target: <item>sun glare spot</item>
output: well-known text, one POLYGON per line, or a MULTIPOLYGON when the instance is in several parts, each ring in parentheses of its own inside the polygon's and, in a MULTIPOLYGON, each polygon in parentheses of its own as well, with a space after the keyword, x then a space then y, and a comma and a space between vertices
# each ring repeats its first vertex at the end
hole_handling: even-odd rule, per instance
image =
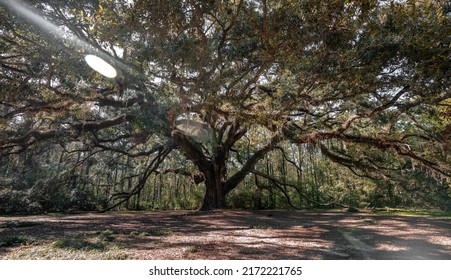
POLYGON ((93 55, 86 55, 85 58, 86 63, 93 69, 104 76, 108 78, 115 78, 118 74, 115 68, 110 64, 101 58, 97 56, 93 55))

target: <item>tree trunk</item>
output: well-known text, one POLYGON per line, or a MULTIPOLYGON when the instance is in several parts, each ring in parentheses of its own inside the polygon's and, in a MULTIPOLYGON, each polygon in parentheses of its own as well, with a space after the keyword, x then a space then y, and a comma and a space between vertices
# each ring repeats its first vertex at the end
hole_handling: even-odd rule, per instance
POLYGON ((215 182, 211 183, 205 181, 206 187, 206 191, 204 199, 203 204, 200 210, 205 211, 217 209, 222 209, 226 208, 226 202, 225 198, 226 196, 224 193, 222 185, 217 185, 215 182))
POLYGON ((253 154, 242 167, 241 169, 228 178, 226 165, 229 153, 232 148, 234 143, 240 139, 245 134, 245 130, 240 130, 236 127, 232 126, 229 131, 227 140, 221 141, 214 141, 219 144, 213 148, 212 157, 207 157, 201 147, 182 133, 175 130, 170 134, 178 144, 180 149, 185 155, 198 169, 203 175, 205 179, 205 183, 206 191, 202 207, 199 209, 204 211, 218 209, 222 209, 226 208, 226 195, 232 190, 237 187, 240 182, 242 182, 254 167, 256 163, 266 155, 270 151, 274 149, 275 145, 280 139, 277 137, 273 137, 268 145, 253 154))
POLYGON ((220 159, 221 163, 213 163, 212 168, 208 172, 204 172, 205 180, 206 191, 203 203, 201 210, 204 211, 218 209, 222 209, 226 208, 226 193, 222 179, 225 178, 226 172, 225 163, 225 159, 220 159))

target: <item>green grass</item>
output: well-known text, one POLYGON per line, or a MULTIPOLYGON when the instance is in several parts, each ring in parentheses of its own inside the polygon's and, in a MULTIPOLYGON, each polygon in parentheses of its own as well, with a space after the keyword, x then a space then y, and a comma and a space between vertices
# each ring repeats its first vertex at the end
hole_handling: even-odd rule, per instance
POLYGON ((130 255, 123 249, 116 246, 107 247, 102 250, 77 250, 66 248, 59 248, 51 244, 44 244, 46 245, 25 247, 8 254, 3 258, 6 260, 126 260, 130 255))
POLYGON ((115 238, 115 232, 114 232, 110 230, 106 230, 97 233, 98 236, 96 237, 100 240, 98 241, 106 242, 110 242, 114 240, 115 238))
POLYGON ((159 229, 151 229, 153 230, 145 231, 132 231, 129 235, 142 237, 151 236, 166 236, 170 234, 172 232, 159 229))
POLYGON ((442 217, 450 217, 451 219, 451 211, 428 210, 420 209, 412 209, 392 208, 378 208, 374 210, 378 213, 385 214, 383 213, 392 214, 408 215, 421 216, 442 217))
POLYGON ((36 242, 32 239, 24 237, 14 237, 3 239, 1 242, 7 247, 16 247, 21 246, 20 248, 14 249, 3 257, 7 260, 125 260, 130 256, 123 247, 107 242, 113 233, 109 231, 105 231, 97 234, 97 236, 89 238, 85 235, 79 235, 63 239, 60 239, 53 242, 36 242), (24 245, 33 245, 31 246, 22 246, 24 245))
POLYGON ((71 250, 105 250, 107 245, 105 242, 91 242, 86 240, 82 238, 69 238, 71 239, 59 240, 56 241, 52 244, 55 248, 71 250))

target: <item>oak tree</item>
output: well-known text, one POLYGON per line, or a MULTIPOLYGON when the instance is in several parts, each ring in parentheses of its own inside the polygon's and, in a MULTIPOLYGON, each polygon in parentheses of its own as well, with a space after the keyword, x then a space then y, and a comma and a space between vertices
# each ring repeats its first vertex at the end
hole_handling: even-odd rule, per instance
POLYGON ((284 143, 314 144, 332 161, 355 168, 374 170, 387 169, 387 160, 380 157, 380 150, 395 158, 408 158, 444 178, 450 178, 450 122, 446 115, 450 103, 449 26, 450 6, 445 0, 409 1, 341 0, 337 1, 205 0, 26 1, 0 0, 0 19, 0 149, 3 159, 46 144, 67 151, 87 151, 91 154, 125 155, 142 163, 135 173, 113 183, 123 185, 128 177, 134 185, 112 194, 106 208, 115 207, 141 191, 152 174, 162 171, 160 165, 177 151, 196 168, 194 172, 180 169, 171 171, 189 176, 205 185, 204 210, 227 207, 225 197, 251 174, 262 177, 269 176, 256 170, 256 164, 284 143), (107 78, 89 68, 85 60, 86 55, 95 55, 114 67, 114 78, 107 78))

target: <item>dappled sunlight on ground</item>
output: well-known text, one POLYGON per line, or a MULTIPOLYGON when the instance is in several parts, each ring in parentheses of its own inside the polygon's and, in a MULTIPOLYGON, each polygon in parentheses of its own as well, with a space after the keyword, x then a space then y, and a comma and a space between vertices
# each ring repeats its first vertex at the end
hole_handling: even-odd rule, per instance
POLYGON ((382 243, 380 244, 376 244, 375 248, 376 250, 393 251, 403 251, 408 250, 408 247, 404 246, 400 246, 395 244, 386 243, 382 243))
POLYGON ((0 240, 11 240, 25 243, 0 246, 0 258, 11 259, 52 258, 54 241, 80 240, 93 246, 87 255, 73 250, 65 255, 60 247, 53 257, 60 260, 66 257, 87 258, 113 258, 117 256, 130 259, 451 259, 451 219, 404 216, 391 216, 366 213, 281 211, 254 211, 220 210, 208 212, 180 211, 109 213, 103 214, 92 213, 73 215, 14 217, 0 217, 0 240), (28 239, 11 239, 11 236, 23 236, 35 241, 25 244, 28 239), (18 254, 25 246, 29 249, 27 254, 18 254))

